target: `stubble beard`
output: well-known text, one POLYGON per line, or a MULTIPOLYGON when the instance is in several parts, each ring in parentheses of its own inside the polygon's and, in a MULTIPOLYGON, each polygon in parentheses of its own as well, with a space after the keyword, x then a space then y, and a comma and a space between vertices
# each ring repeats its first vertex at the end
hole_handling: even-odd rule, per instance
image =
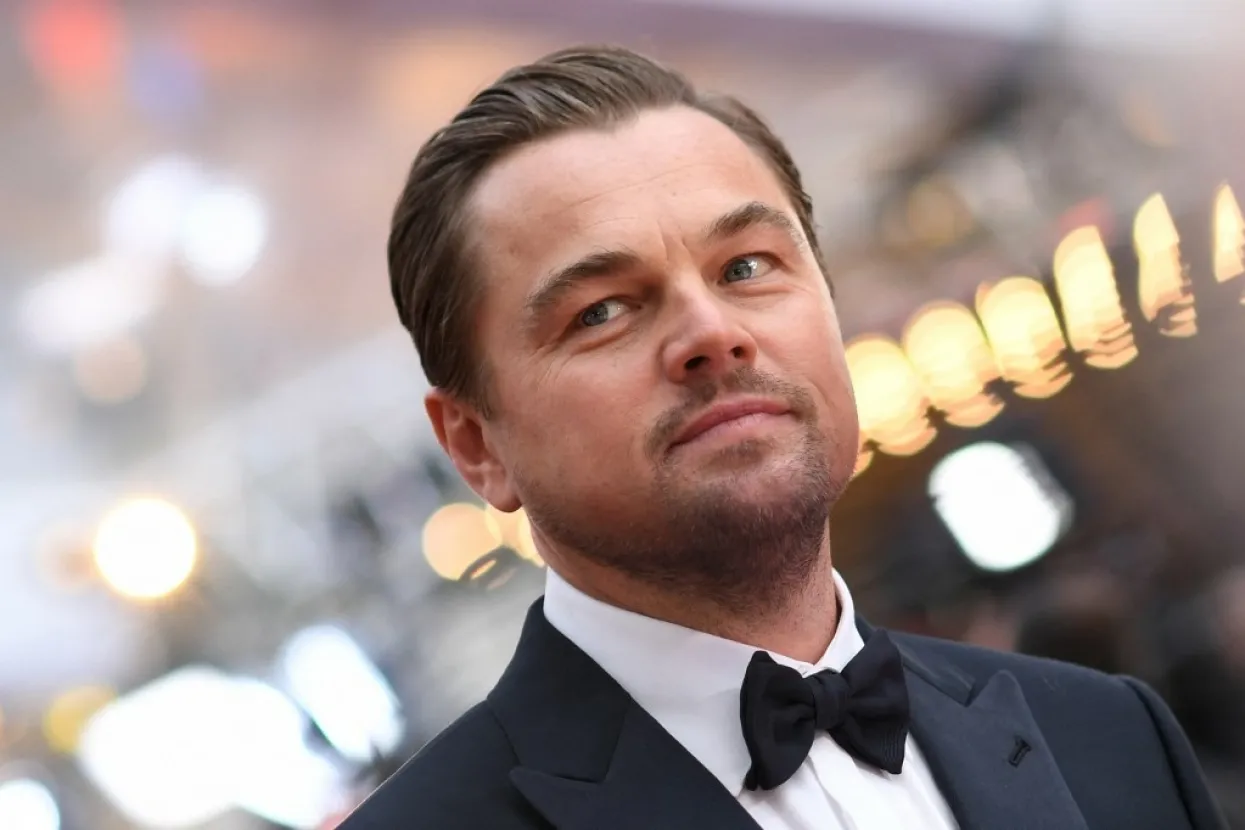
POLYGON ((713 605, 726 614, 739 617, 764 617, 776 612, 814 577, 827 543, 830 509, 847 482, 832 471, 833 446, 814 424, 806 422, 796 446, 785 460, 766 457, 777 450, 767 441, 748 441, 726 449, 705 463, 737 468, 737 476, 749 480, 761 474, 766 481, 746 481, 743 486, 726 470, 705 477, 676 460, 659 468, 650 500, 652 508, 628 520, 594 511, 576 510, 570 500, 529 488, 525 506, 532 521, 553 541, 592 562, 673 597, 685 597, 713 605))

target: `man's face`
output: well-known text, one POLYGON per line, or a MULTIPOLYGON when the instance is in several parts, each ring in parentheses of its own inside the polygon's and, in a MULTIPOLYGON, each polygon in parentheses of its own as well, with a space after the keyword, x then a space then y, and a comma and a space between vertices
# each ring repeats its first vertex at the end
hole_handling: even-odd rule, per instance
POLYGON ((497 413, 479 425, 492 465, 472 483, 503 510, 524 504, 548 558, 576 554, 643 579, 728 593, 736 583, 775 578, 822 545, 830 506, 850 478, 857 450, 857 420, 835 312, 827 287, 788 197, 765 161, 722 123, 686 107, 649 111, 612 131, 575 131, 525 147, 501 161, 484 176, 472 200, 472 240, 485 290, 477 330, 497 413))

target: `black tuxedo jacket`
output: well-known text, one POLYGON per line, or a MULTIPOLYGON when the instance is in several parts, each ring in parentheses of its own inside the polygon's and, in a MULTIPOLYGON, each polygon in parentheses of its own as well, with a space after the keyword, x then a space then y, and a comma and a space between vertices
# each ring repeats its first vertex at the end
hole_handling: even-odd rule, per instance
MULTIPOLYGON (((1218 830, 1225 826, 1207 790, 1189 744, 1160 697, 1138 681, 1050 661, 995 652, 930 638, 891 634, 904 659, 912 709, 911 730, 962 830, 1218 830)), ((758 830, 754 821, 723 786, 592 660, 546 621, 540 600, 530 610, 516 653, 494 690, 422 750, 348 818, 340 830, 758 830)))

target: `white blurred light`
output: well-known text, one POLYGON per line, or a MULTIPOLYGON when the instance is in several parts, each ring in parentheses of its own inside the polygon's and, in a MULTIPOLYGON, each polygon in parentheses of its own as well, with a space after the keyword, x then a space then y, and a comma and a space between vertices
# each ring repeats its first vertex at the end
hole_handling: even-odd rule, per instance
POLYGON ((118 189, 106 208, 103 233, 106 250, 154 262, 165 262, 178 255, 193 278, 205 284, 217 286, 232 283, 246 274, 257 262, 267 237, 268 219, 264 204, 251 190, 237 185, 216 183, 203 167, 185 156, 170 154, 154 159, 137 170, 118 189))
POLYGON ((124 596, 137 599, 155 599, 168 595, 184 583, 193 571, 197 556, 197 543, 194 527, 182 510, 169 502, 154 498, 139 498, 122 504, 109 513, 101 523, 95 537, 93 549, 97 567, 108 584, 124 596))
POLYGON ((319 824, 343 795, 345 782, 331 763, 307 749, 304 740, 305 718, 292 701, 272 687, 253 679, 231 677, 208 667, 184 667, 106 706, 87 724, 77 754, 87 775, 129 819, 152 828, 182 828, 201 824, 237 806, 293 828, 312 828, 319 824))
POLYGON ((59 830, 61 821, 58 806, 52 794, 47 787, 36 781, 28 779, 14 779, 0 783, 0 828, 7 830, 59 830))
POLYGON ((970 445, 952 453, 938 463, 931 474, 928 488, 936 509, 969 560, 984 570, 999 572, 1017 569, 1036 560, 1049 550, 1067 528, 1072 516, 1072 501, 1052 480, 1035 455, 993 442, 983 442, 970 445))
POLYGON ((238 753, 235 759, 233 804, 273 822, 295 828, 313 828, 319 826, 344 795, 342 774, 329 760, 310 751, 306 744, 306 717, 296 704, 277 689, 256 680, 234 679, 236 739, 232 749, 238 753))
POLYGON ((376 754, 389 753, 399 745, 404 728, 397 697, 381 673, 359 646, 347 633, 333 626, 323 625, 307 629, 295 635, 284 648, 280 664, 291 694, 311 716, 331 743, 347 758, 362 763, 371 762, 376 754))
POLYGON ((181 234, 186 211, 205 187, 206 177, 201 167, 188 158, 178 155, 166 155, 154 159, 137 170, 120 186, 108 205, 104 222, 104 242, 109 249, 156 259, 166 258, 174 252, 181 234))
POLYGON ((18 302, 19 325, 29 342, 38 350, 50 353, 65 353, 79 351, 123 336, 152 312, 159 298, 161 271, 151 261, 115 252, 109 252, 49 274, 26 292, 18 302))
POLYGON ((232 766, 244 749, 224 745, 228 734, 222 722, 221 701, 228 697, 227 678, 210 668, 187 668, 169 675, 106 706, 88 724, 80 740, 78 754, 87 775, 121 811, 137 822, 159 828, 188 827, 208 820, 231 807, 230 783, 232 766))
POLYGON ((192 276, 206 285, 225 285, 237 281, 254 267, 264 247, 268 230, 267 213, 259 197, 249 190, 238 186, 218 186, 204 191, 190 204, 185 215, 180 240, 180 253, 192 276))

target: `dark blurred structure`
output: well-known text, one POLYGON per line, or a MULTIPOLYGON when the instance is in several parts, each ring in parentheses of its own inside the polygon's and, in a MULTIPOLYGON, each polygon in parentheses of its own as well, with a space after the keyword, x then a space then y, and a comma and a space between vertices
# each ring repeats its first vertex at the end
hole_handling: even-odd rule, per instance
POLYGON ((1059 578, 1046 586, 1037 600, 1031 602, 1022 615, 1015 643, 1016 649, 1025 653, 1074 663, 1112 674, 1135 672, 1139 664, 1132 639, 1135 635, 1126 597, 1109 575, 1101 573, 1059 578))

